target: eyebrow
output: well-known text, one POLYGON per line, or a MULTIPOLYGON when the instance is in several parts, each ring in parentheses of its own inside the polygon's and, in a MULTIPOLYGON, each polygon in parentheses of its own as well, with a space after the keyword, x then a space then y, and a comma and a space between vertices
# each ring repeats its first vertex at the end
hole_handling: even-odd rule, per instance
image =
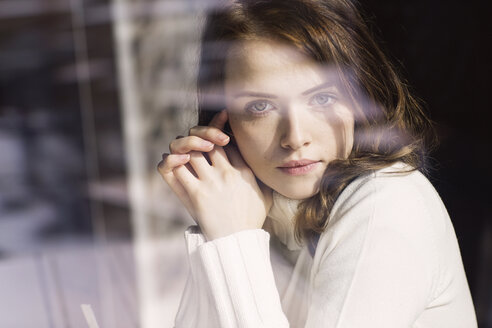
POLYGON ((271 94, 255 92, 248 91, 245 91, 237 93, 234 96, 234 98, 245 97, 252 97, 265 98, 269 98, 274 99, 279 97, 276 96, 271 94))
MULTIPOLYGON (((233 97, 235 98, 244 97, 250 97, 265 98, 274 99, 278 98, 278 96, 271 94, 258 92, 246 91, 236 93, 233 97)), ((321 89, 328 88, 326 87, 333 86, 335 83, 332 81, 328 81, 307 90, 300 94, 304 96, 312 93, 321 89)))
POLYGON ((302 93, 303 96, 310 94, 321 89, 323 89, 334 85, 335 84, 334 81, 328 81, 309 89, 303 92, 302 93))

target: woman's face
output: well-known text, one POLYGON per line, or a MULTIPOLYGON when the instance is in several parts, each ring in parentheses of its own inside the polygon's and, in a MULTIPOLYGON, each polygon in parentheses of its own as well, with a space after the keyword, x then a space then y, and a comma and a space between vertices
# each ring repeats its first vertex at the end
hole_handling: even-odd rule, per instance
POLYGON ((336 158, 346 158, 352 149, 353 139, 354 116, 337 83, 335 72, 310 60, 295 50, 267 41, 246 41, 234 47, 227 57, 225 91, 229 122, 238 147, 244 159, 257 177, 264 183, 284 196, 295 199, 303 199, 318 193, 321 178, 328 163, 336 158))

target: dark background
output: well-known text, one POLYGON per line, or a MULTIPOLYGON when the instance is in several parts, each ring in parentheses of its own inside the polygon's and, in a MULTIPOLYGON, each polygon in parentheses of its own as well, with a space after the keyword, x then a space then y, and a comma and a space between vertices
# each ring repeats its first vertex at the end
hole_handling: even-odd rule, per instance
POLYGON ((491 144, 490 112, 492 108, 490 99, 491 53, 491 21, 488 1, 401 1, 379 1, 361 1, 370 19, 376 25, 376 31, 388 53, 399 66, 400 70, 413 88, 416 95, 424 101, 431 119, 436 122, 441 146, 432 154, 434 168, 430 177, 444 202, 452 219, 460 246, 465 269, 482 327, 492 327, 491 314, 492 279, 491 256, 492 244, 490 240, 492 227, 490 193, 491 173, 491 144))

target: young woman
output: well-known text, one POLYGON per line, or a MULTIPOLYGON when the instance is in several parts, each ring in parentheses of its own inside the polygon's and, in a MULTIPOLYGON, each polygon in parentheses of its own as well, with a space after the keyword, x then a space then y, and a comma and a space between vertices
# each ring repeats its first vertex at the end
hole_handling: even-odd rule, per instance
POLYGON ((190 266, 190 273, 176 318, 176 327, 420 327, 477 327, 475 313, 454 230, 442 201, 426 177, 426 152, 432 143, 432 125, 373 39, 358 10, 350 0, 295 0, 247 1, 228 1, 210 13, 203 34, 198 84, 199 94, 199 124, 190 130, 189 136, 175 139, 158 167, 162 176, 184 204, 198 225, 189 227, 185 233, 190 266))

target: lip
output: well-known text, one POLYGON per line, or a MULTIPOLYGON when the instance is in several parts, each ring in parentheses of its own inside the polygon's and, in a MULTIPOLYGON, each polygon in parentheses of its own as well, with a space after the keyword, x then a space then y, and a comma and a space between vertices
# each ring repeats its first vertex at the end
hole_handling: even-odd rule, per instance
POLYGON ((289 175, 293 175, 293 176, 306 174, 306 173, 310 172, 316 168, 320 162, 321 161, 316 161, 305 159, 301 159, 303 160, 291 161, 285 163, 278 167, 281 171, 289 175))

